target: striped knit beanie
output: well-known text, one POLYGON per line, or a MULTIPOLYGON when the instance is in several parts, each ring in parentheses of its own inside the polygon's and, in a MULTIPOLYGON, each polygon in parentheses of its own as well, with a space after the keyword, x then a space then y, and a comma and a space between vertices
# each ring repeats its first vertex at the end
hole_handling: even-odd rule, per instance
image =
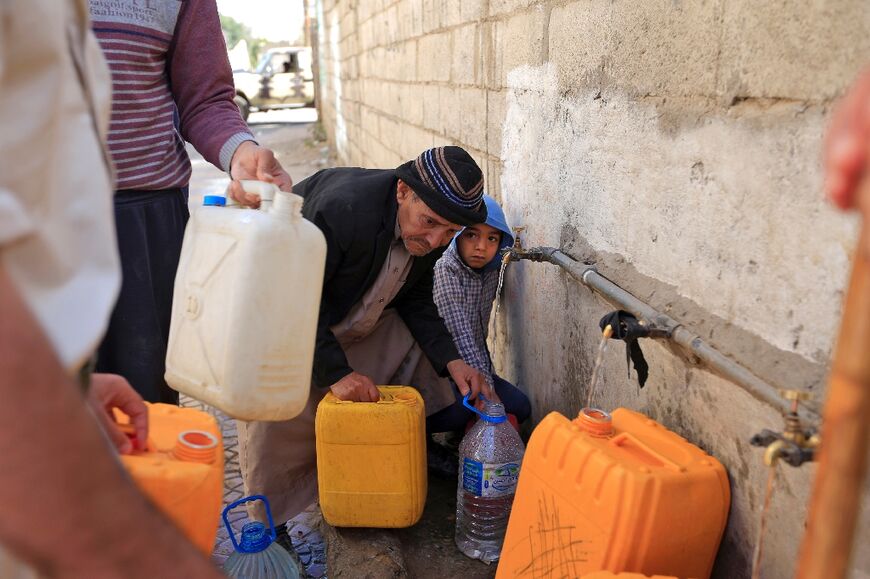
POLYGON ((443 218, 458 225, 467 226, 485 222, 487 216, 486 207, 483 201, 484 181, 481 170, 472 158, 464 149, 454 146, 446 146, 426 150, 416 159, 399 166, 396 170, 396 175, 403 181, 436 213, 443 218))

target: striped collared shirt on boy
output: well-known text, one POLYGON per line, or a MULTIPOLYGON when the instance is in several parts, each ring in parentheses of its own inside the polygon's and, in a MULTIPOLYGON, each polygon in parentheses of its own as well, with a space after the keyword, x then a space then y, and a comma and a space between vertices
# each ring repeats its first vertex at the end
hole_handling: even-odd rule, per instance
POLYGON ((497 291, 499 272, 497 268, 479 272, 467 266, 458 255, 455 244, 451 245, 435 265, 433 296, 439 312, 452 336, 462 359, 468 364, 483 373, 490 385, 493 385, 493 374, 494 370, 486 342, 493 303, 497 291))

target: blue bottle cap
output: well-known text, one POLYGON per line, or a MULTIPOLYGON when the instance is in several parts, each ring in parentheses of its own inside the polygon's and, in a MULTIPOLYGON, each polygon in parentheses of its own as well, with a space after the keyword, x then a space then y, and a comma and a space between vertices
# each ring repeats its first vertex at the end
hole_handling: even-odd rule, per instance
POLYGON ((488 401, 484 395, 481 392, 479 395, 486 403, 484 412, 480 412, 477 408, 469 403, 469 396, 467 393, 463 398, 463 406, 477 414, 486 422, 497 424, 507 421, 507 417, 505 413, 504 406, 501 404, 488 401))
POLYGON ((203 201, 203 206, 226 206, 226 197, 218 195, 205 195, 203 201))
POLYGON ((262 551, 269 547, 273 540, 271 534, 264 524, 257 521, 246 523, 242 529, 242 535, 239 547, 240 551, 246 553, 257 553, 262 551))

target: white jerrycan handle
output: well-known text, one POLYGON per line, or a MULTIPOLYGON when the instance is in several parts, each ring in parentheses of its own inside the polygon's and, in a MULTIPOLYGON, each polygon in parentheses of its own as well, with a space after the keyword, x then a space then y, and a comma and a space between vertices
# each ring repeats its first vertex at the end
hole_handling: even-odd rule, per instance
MULTIPOLYGON (((261 202, 259 210, 274 214, 278 217, 288 217, 292 221, 301 217, 302 198, 300 196, 282 191, 276 185, 267 182, 252 180, 240 180, 239 182, 245 192, 259 195, 261 202)), ((237 206, 240 204, 227 194, 227 206, 237 206)))
MULTIPOLYGON (((252 180, 240 180, 239 182, 246 193, 250 193, 258 195, 261 201, 261 209, 269 209, 275 197, 280 190, 276 185, 262 181, 252 180)), ((226 197, 227 201, 227 206, 233 206, 240 205, 236 200, 229 195, 229 185, 226 197)))

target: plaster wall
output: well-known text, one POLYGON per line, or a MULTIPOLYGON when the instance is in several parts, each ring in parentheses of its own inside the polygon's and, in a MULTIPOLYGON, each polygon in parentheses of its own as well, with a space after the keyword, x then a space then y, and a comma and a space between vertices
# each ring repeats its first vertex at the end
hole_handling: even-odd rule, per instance
MULTIPOLYGON (((512 223, 524 226, 523 244, 557 246, 579 259, 596 262, 600 272, 628 291, 675 318, 774 386, 810 388, 821 400, 857 226, 852 218, 832 211, 821 198, 820 144, 833 102, 870 59, 870 6, 863 0, 794 1, 682 0, 321 0, 322 120, 343 164, 392 168, 433 145, 458 144, 470 151, 486 173, 488 191, 501 200, 512 223)), ((651 377, 643 391, 626 374, 623 346, 614 342, 607 350, 597 404, 605 408, 624 406, 645 412, 717 457, 730 472, 733 496, 731 513, 714 577, 748 578, 768 472, 748 439, 763 428, 781 429, 779 413, 660 342, 644 341, 651 377)), ((537 421, 553 409, 571 415, 584 403, 599 335, 597 320, 613 308, 552 265, 523 262, 509 267, 502 309, 492 328, 491 345, 500 372, 530 393, 537 421)), ((762 577, 774 579, 792 577, 815 466, 780 467, 769 517, 762 577)), ((870 578, 870 490, 853 563, 855 578, 870 578)))

